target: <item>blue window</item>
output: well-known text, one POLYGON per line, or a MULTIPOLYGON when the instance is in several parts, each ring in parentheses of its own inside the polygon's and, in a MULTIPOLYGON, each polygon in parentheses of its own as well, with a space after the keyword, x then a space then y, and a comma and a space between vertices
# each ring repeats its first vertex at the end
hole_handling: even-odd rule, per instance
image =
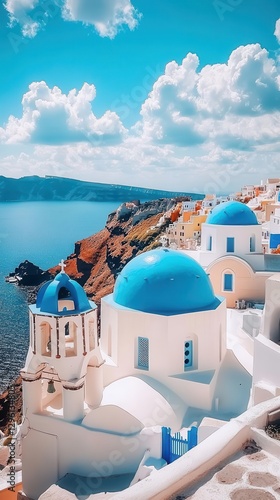
POLYGON ((255 235, 254 235, 250 237, 250 252, 255 252, 255 235))
POLYGON ((184 369, 185 371, 193 366, 193 341, 191 340, 187 340, 184 345, 184 369))
POLYGON ((149 368, 149 340, 148 338, 138 337, 138 368, 148 370, 149 368))
POLYGON ((212 251, 212 236, 209 236, 208 243, 207 251, 208 249, 208 251, 212 251))
POLYGON ((227 252, 234 252, 234 238, 232 237, 227 237, 227 252))
POLYGON ((229 273, 225 273, 224 276, 224 291, 233 291, 233 275, 229 273))

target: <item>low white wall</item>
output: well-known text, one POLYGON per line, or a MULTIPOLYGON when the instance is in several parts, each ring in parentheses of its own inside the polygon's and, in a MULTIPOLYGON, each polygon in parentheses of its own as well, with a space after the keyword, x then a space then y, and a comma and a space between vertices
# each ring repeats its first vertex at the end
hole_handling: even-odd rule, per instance
POLYGON ((220 429, 186 454, 176 461, 133 486, 111 497, 115 500, 142 500, 146 499, 153 500, 167 500, 173 495, 185 488, 223 461, 238 451, 247 440, 252 438, 252 431, 251 427, 264 427, 267 420, 267 414, 279 408, 280 406, 280 396, 251 408, 235 419, 233 419, 220 429))
POLYGON ((227 422, 212 418, 208 417, 204 417, 202 421, 198 428, 198 443, 200 443, 203 441, 222 427, 227 424, 227 422))
MULTIPOLYGON (((278 440, 269 437, 263 429, 252 428, 252 435, 253 439, 257 442, 260 447, 280 460, 280 441, 276 441, 278 440)), ((279 469, 279 478, 280 476, 280 461, 279 461, 278 465, 279 469)))

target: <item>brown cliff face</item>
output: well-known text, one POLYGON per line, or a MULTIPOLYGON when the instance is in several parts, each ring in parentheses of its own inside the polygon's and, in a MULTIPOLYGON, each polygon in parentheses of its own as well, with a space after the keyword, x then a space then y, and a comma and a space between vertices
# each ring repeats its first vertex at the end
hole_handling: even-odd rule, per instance
POLYGON ((21 422, 22 414, 22 409, 21 411, 22 403, 22 384, 21 377, 18 377, 10 386, 9 388, 0 395, 0 430, 9 436, 9 430, 12 426, 14 421, 19 424, 21 422))
MULTIPOLYGON (((169 211, 175 204, 174 200, 164 199, 145 203, 138 206, 132 203, 122 204, 117 211, 109 215, 105 228, 96 234, 76 243, 74 253, 69 256, 65 262, 66 266, 65 270, 68 275, 76 280, 83 286, 89 297, 98 303, 102 297, 112 292, 115 280, 117 276, 127 262, 138 253, 155 248, 160 245, 159 236, 170 222, 169 211), (156 226, 164 215, 161 225, 156 226)), ((59 270, 57 266, 48 270, 55 275, 59 270)))

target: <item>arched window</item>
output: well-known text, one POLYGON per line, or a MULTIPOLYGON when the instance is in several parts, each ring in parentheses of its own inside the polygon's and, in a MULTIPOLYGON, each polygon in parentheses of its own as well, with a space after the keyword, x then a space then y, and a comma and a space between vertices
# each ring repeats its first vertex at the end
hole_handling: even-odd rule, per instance
POLYGON ((64 327, 65 337, 64 335, 65 341, 65 353, 66 357, 76 356, 77 354, 77 326, 72 320, 71 322, 67 322, 64 327))
POLYGON ((143 369, 145 370, 149 370, 149 339, 147 338, 142 337, 138 337, 138 342, 137 346, 138 350, 137 354, 137 368, 143 369))
POLYGON ((41 334, 41 355, 51 357, 52 353, 51 336, 51 327, 49 323, 48 322, 44 322, 40 324, 41 334))

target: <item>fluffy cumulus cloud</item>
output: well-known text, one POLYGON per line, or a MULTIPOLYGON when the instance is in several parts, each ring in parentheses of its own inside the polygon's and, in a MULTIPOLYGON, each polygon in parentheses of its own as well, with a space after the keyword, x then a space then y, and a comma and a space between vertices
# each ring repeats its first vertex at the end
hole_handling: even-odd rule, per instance
POLYGON ((130 0, 65 0, 63 12, 65 18, 72 21, 81 21, 86 24, 93 25, 100 36, 114 38, 121 27, 127 25, 131 31, 135 28, 138 22, 140 15, 133 6, 130 0))
POLYGON ((9 14, 11 24, 15 24, 17 21, 21 26, 23 35, 31 38, 36 35, 40 27, 44 23, 44 19, 47 15, 47 13, 43 11, 39 21, 38 15, 34 18, 34 13, 35 9, 39 6, 41 0, 7 0, 4 2, 4 6, 9 14))
POLYGON ((96 145, 106 145, 119 142, 125 133, 125 129, 116 113, 109 111, 99 118, 93 114, 91 104, 96 94, 94 85, 84 84, 80 90, 73 89, 67 94, 63 94, 59 87, 50 88, 43 82, 33 82, 29 87, 29 91, 23 96, 22 103, 23 112, 21 118, 10 116, 7 125, 0 129, 0 141, 9 144, 22 142, 44 144, 59 144, 89 141, 96 145))
POLYGON ((100 36, 114 38, 120 29, 126 25, 132 31, 136 26, 141 16, 134 7, 129 0, 55 0, 51 1, 47 0, 5 0, 4 5, 10 17, 11 24, 19 23, 21 27, 23 35, 31 38, 35 36, 40 28, 46 24, 48 18, 58 14, 62 14, 63 18, 69 21, 79 21, 88 25, 92 25, 100 36))
POLYGON ((279 69, 266 50, 262 48, 257 44, 240 47, 233 51, 226 64, 208 65, 198 71, 199 60, 196 55, 188 54, 180 66, 175 62, 169 63, 166 67, 164 75, 160 76, 154 85, 152 91, 142 107, 142 121, 137 124, 136 130, 147 138, 160 143, 176 144, 180 146, 191 146, 205 143, 211 141, 222 147, 244 150, 249 150, 259 145, 271 143, 279 141, 280 127, 280 82, 279 69))
POLYGON ((280 43, 280 20, 279 18, 276 22, 274 34, 276 37, 279 43, 280 43))
POLYGON ((239 47, 232 52, 227 63, 210 65, 200 68, 197 55, 188 54, 181 64, 170 62, 161 76, 157 79, 148 97, 142 105, 140 119, 129 131, 125 129, 118 115, 110 110, 98 119, 92 112, 92 103, 95 97, 95 87, 86 83, 80 90, 72 90, 66 95, 57 87, 49 88, 45 82, 33 82, 22 100, 23 113, 20 118, 10 116, 7 124, 0 129, 1 152, 0 159, 1 172, 6 176, 13 167, 15 177, 20 172, 76 177, 76 170, 83 179, 163 188, 222 193, 240 189, 242 184, 256 182, 264 176, 275 177, 279 176, 280 140, 280 84, 279 67, 266 50, 256 44, 239 47))

